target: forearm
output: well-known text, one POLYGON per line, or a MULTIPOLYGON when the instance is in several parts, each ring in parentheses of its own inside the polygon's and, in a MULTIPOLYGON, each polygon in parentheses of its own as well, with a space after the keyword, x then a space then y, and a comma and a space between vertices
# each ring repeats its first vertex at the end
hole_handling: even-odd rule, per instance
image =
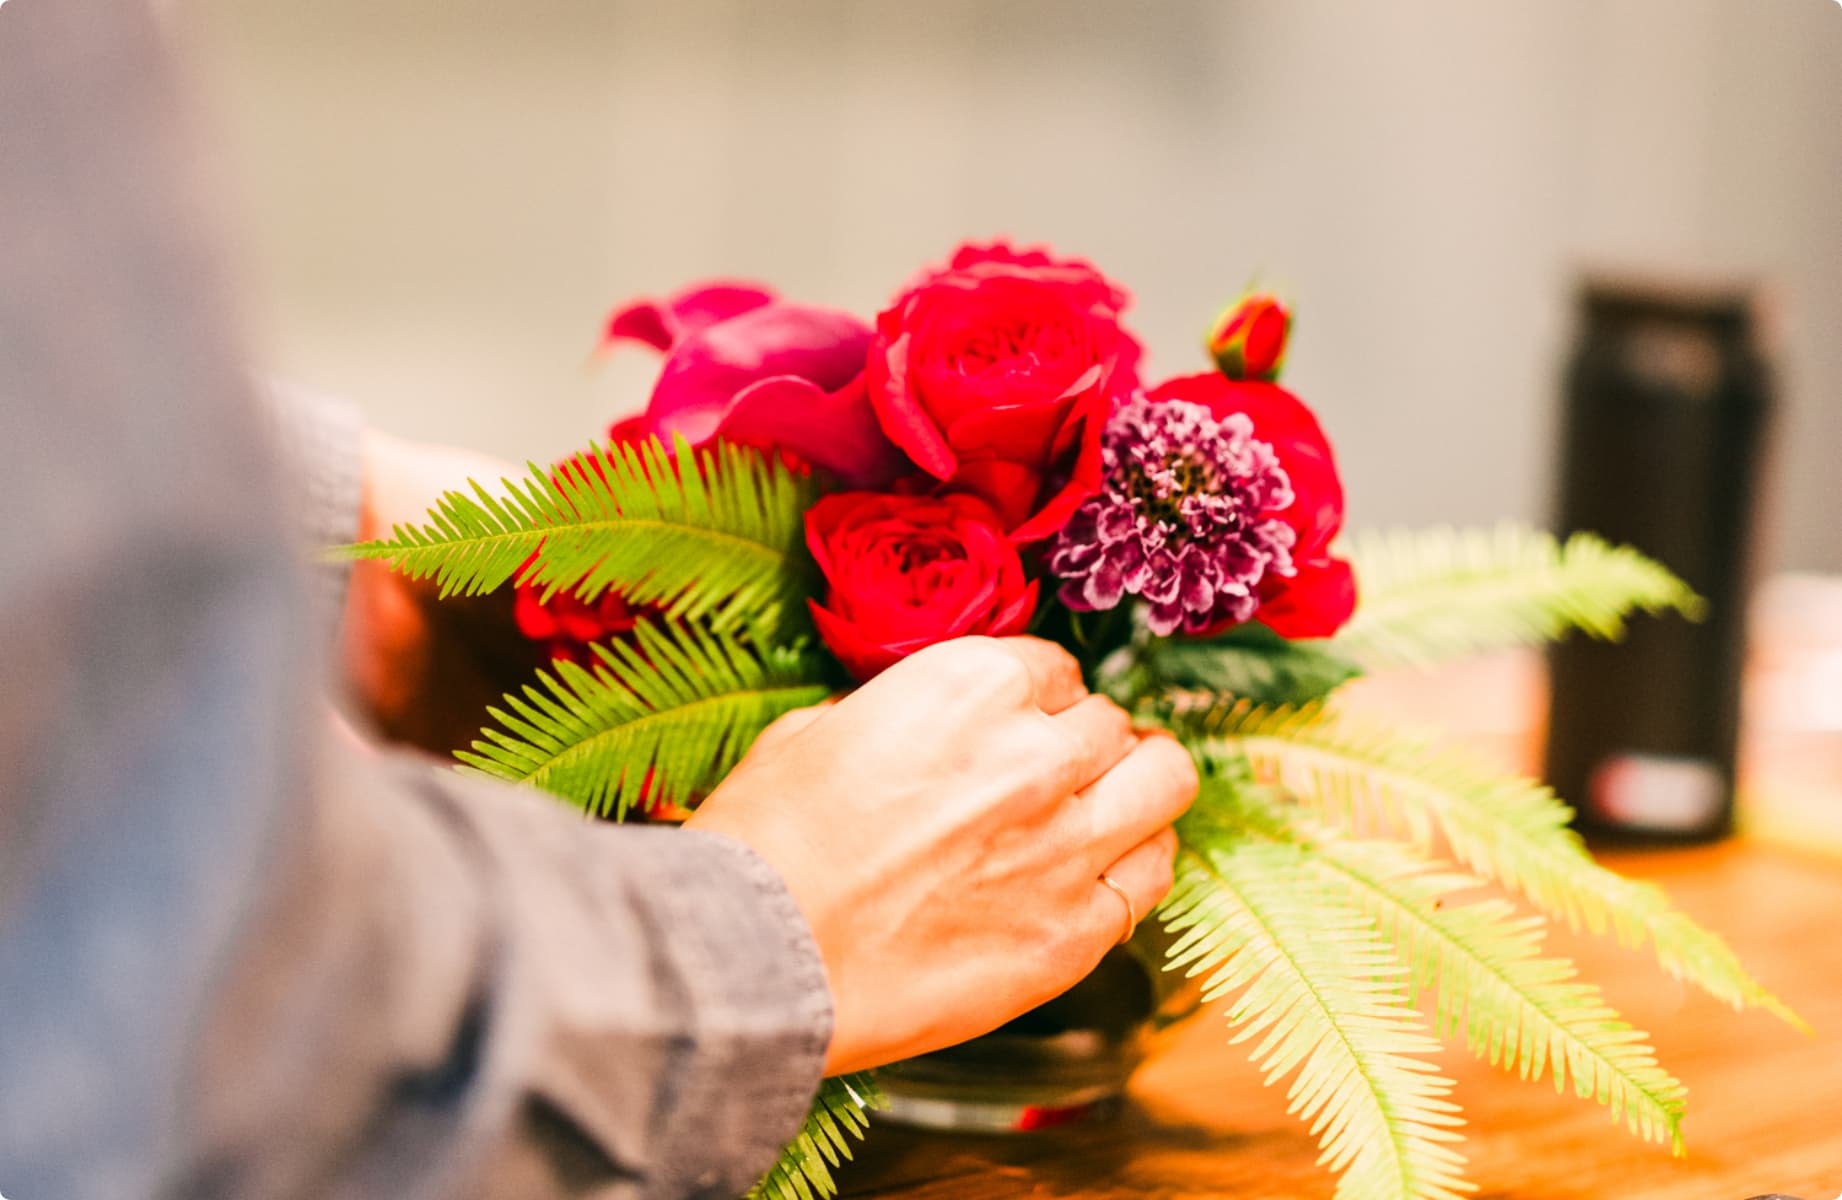
POLYGON ((366 1194, 463 1194, 460 1179, 483 1195, 573 1196, 623 1184, 635 1195, 732 1194, 744 1189, 795 1131, 816 1086, 830 1030, 829 996, 813 942, 779 879, 740 843, 685 831, 594 826, 534 795, 518 795, 398 761, 341 758, 323 802, 287 860, 269 904, 247 934, 213 1030, 201 1094, 212 1162, 241 1164, 253 1195, 289 1195, 317 1180, 361 1181, 366 1194))
MULTIPOLYGON (((250 974, 286 980, 288 1027, 300 1027, 304 985, 322 1013, 359 1013, 371 1031, 349 1029, 336 1017, 306 1023, 325 1044, 274 1047, 279 1080, 292 1060, 339 1062, 319 1103, 368 1128, 446 1125, 456 1153, 476 1160, 462 1172, 501 1182, 491 1190, 521 1197, 566 1194, 586 1177, 644 1180, 635 1190, 676 1196, 712 1182, 740 1191, 794 1132, 815 1087, 829 1032, 830 998, 811 938, 779 879, 750 850, 707 834, 594 826, 537 794, 517 795, 442 772, 333 746, 310 837, 298 843, 286 884, 249 946, 311 946, 316 957, 284 956, 250 974), (466 1078, 436 1114, 405 1081, 466 1078)), ((348 411, 280 390, 272 394, 303 504, 296 511, 309 536, 321 543, 375 536, 394 514, 421 509, 445 486, 499 473, 495 463, 457 451, 429 451, 359 428, 348 411)), ((403 736, 482 693, 472 711, 484 712, 490 632, 438 646, 441 611, 376 564, 361 564, 343 595, 345 674, 371 717, 403 736), (443 668, 460 674, 429 687, 443 668)), ((228 1016, 227 1062, 246 1065, 279 1003, 242 984, 228 1016)), ((269 1118, 274 1129, 322 1126, 335 1112, 269 1118)), ((285 1162, 293 1138, 249 1160, 285 1162)))
POLYGON ((588 826, 536 796, 469 785, 445 773, 318 745, 324 714, 298 565, 316 544, 348 537, 352 457, 336 448, 319 465, 348 472, 304 540, 288 536, 274 456, 258 424, 202 222, 162 40, 145 6, 72 2, 8 7, 0 47, 0 163, 0 386, 10 498, 0 525, 0 949, 0 1183, 10 1194, 92 1200, 121 1196, 409 1196, 494 1177, 485 1163, 548 1162, 521 1115, 543 1104, 603 1157, 533 1197, 630 1178, 632 1192, 670 1196, 706 1165, 738 1187, 792 1128, 827 1039, 828 1001, 806 932, 773 881, 731 847, 588 826))

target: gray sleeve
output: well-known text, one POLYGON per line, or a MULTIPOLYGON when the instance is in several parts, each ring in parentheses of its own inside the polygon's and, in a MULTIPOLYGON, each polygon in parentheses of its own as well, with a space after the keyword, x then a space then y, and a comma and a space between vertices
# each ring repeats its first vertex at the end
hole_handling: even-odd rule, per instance
POLYGON ((330 635, 336 631, 351 572, 350 564, 311 555, 311 549, 352 542, 358 536, 362 491, 361 450, 363 422, 352 405, 283 382, 263 381, 257 386, 287 481, 285 498, 293 525, 300 531, 300 545, 310 548, 309 569, 314 626, 330 635))
POLYGON ((699 832, 593 825, 560 807, 398 759, 345 760, 285 862, 209 1024, 198 1127, 209 1132, 204 1172, 186 1181, 186 1197, 310 1195, 329 1174, 361 1196, 448 1195, 506 1197, 738 1195, 795 1133, 818 1082, 831 1016, 823 971, 801 917, 776 874, 742 844, 699 832))
POLYGON ((352 405, 288 383, 270 380, 258 384, 286 475, 288 498, 303 545, 322 546, 347 542, 357 536, 362 488, 360 448, 363 430, 362 418, 352 405))
POLYGON ((0 10, 0 468, 9 496, 0 513, 0 1118, 0 1192, 78 1200, 119 1197, 675 1196, 739 1191, 794 1130, 820 1073, 831 1013, 816 946, 781 882, 745 847, 699 834, 592 826, 547 801, 372 752, 333 726, 316 688, 316 646, 278 464, 249 389, 173 115, 173 88, 147 7, 122 0, 61 0, 0 10))

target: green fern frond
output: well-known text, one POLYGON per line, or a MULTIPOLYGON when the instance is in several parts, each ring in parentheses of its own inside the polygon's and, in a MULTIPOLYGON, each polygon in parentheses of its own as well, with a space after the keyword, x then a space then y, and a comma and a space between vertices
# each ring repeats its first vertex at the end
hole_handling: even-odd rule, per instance
POLYGON ((672 453, 657 439, 591 450, 564 468, 530 466, 524 481, 503 480, 503 497, 473 481, 471 494, 448 491, 431 511, 429 525, 396 527, 389 538, 343 548, 335 553, 354 559, 384 559, 410 578, 434 577, 442 595, 488 592, 511 580, 534 553, 538 557, 519 580, 544 586, 546 596, 563 588, 588 601, 614 587, 632 604, 659 605, 673 619, 711 618, 718 629, 798 611, 811 583, 802 550, 802 515, 815 498, 814 483, 754 449, 724 444, 693 451, 680 437, 672 453))
POLYGON ((1269 705, 1303 703, 1322 698, 1361 673, 1360 667, 1318 642, 1288 640, 1258 624, 1247 624, 1216 638, 1154 638, 1145 643, 1136 658, 1135 687, 1126 702, 1174 690, 1199 690, 1269 705))
POLYGON ((838 1193, 831 1171, 852 1158, 852 1141, 863 1139, 869 1124, 867 1111, 882 1107, 884 1102, 871 1074, 863 1072, 825 1080, 801 1131, 769 1172, 749 1193, 749 1200, 820 1200, 838 1193))
POLYGON ((1540 956, 1544 923, 1539 916, 1520 914, 1501 897, 1451 905, 1446 898, 1481 886, 1481 880, 1417 856, 1395 842, 1351 838, 1327 831, 1294 803, 1265 801, 1256 793, 1245 798, 1239 817, 1250 830, 1303 847, 1310 869, 1374 918, 1410 971, 1411 996, 1434 990, 1434 1032, 1446 1037, 1462 1031, 1470 1052, 1527 1080, 1538 1080, 1550 1069, 1557 1092, 1565 1089, 1570 1073, 1577 1096, 1597 1100, 1641 1138, 1666 1142, 1680 1155, 1685 1088, 1659 1064, 1643 1033, 1624 1022, 1593 985, 1578 980, 1571 961, 1540 956))
POLYGON ((1356 536, 1349 547, 1360 591, 1357 612, 1329 648, 1368 667, 1418 666, 1474 652, 1550 641, 1573 629, 1607 641, 1622 638, 1627 617, 1636 610, 1658 615, 1673 610, 1695 620, 1704 604, 1678 577, 1632 548, 1612 545, 1589 533, 1575 533, 1563 543, 1547 532, 1507 524, 1490 531, 1442 529, 1356 536))
POLYGON ((1176 940, 1168 966, 1203 975, 1206 1001, 1238 993, 1227 1012, 1238 1043, 1259 1039, 1249 1055, 1271 1083, 1297 1069, 1288 1091, 1289 1111, 1305 1121, 1323 1149, 1319 1163, 1342 1174, 1337 1193, 1342 1200, 1453 1200, 1471 1187, 1461 1177, 1463 1159, 1451 1146, 1461 1121, 1448 1095, 1452 1084, 1423 1059, 1438 1049, 1403 997, 1403 970, 1369 918, 1309 876, 1299 847, 1244 837, 1200 807, 1183 825, 1176 883, 1159 911, 1176 940))
POLYGON ((1424 848, 1442 836, 1456 859, 1477 874, 1500 883, 1576 929, 1613 933, 1628 946, 1650 945, 1663 968, 1734 1007, 1759 1006, 1802 1028, 1802 1020, 1749 974, 1723 940, 1672 907, 1660 887, 1626 879, 1596 864, 1568 823, 1572 812, 1542 785, 1482 769, 1466 756, 1391 730, 1366 729, 1315 708, 1273 710, 1238 703, 1172 718, 1189 736, 1217 740, 1223 747, 1245 753, 1261 776, 1355 830, 1397 834, 1424 848))
POLYGON ((829 695, 821 656, 802 649, 758 649, 727 635, 642 621, 631 639, 592 647, 596 660, 589 670, 564 660, 489 713, 494 722, 459 760, 482 773, 549 791, 598 816, 622 818, 641 798, 679 804, 716 786, 768 724, 788 711, 818 703, 829 695))

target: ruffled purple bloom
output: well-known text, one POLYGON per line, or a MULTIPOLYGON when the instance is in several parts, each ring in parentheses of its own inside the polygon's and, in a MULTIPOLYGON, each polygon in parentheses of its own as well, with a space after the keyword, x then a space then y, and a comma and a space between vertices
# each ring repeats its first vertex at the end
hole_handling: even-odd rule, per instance
POLYGON ((1104 481, 1101 493, 1083 503, 1060 533, 1047 560, 1050 572, 1064 581, 1058 595, 1074 611, 1110 610, 1131 594, 1147 601, 1150 630, 1162 637, 1177 631, 1196 633, 1248 620, 1258 606, 1258 587, 1268 576, 1293 574, 1294 529, 1274 515, 1294 503, 1290 481, 1269 444, 1255 438, 1250 420, 1237 412, 1218 420, 1205 405, 1175 400, 1154 403, 1140 396, 1116 410, 1105 428, 1102 451, 1104 481))

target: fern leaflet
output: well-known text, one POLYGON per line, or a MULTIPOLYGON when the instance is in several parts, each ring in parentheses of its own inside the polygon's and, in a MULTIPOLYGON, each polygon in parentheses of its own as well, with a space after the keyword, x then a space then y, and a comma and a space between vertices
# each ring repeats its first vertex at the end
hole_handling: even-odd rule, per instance
POLYGON ((1612 545, 1590 533, 1576 533, 1562 543, 1546 532, 1505 524, 1492 531, 1443 529, 1357 536, 1350 547, 1362 598, 1353 618, 1328 647, 1368 667, 1419 666, 1469 653, 1550 641, 1573 629, 1608 641, 1622 638, 1627 616, 1638 609, 1655 615, 1672 610, 1697 619, 1703 602, 1671 572, 1630 547, 1612 545))
POLYGON ((683 803, 715 786, 739 760, 761 730, 783 713, 818 703, 829 695, 822 657, 802 649, 757 649, 728 635, 642 622, 631 639, 592 647, 596 660, 589 670, 565 660, 488 712, 496 723, 457 758, 476 771, 549 791, 598 816, 620 818, 640 800, 683 803))
POLYGON ((1266 837, 1299 845, 1306 852, 1311 871, 1342 891, 1374 919, 1409 969, 1412 995, 1435 990, 1434 1029, 1442 1037, 1463 1031, 1470 1052, 1532 1081, 1550 1069, 1557 1090, 1564 1090, 1570 1073, 1577 1094, 1606 1106, 1638 1136, 1668 1143, 1679 1155, 1685 1088, 1660 1066, 1644 1035, 1622 1020, 1592 985, 1578 980, 1571 961, 1540 956, 1544 923, 1539 916, 1520 915, 1501 897, 1448 905, 1446 897, 1481 886, 1476 877, 1428 862, 1394 842, 1354 839, 1326 830, 1297 806, 1254 788, 1243 795, 1239 816, 1244 825, 1266 837))
POLYGON ((824 1080, 802 1129, 770 1171, 749 1193, 749 1200, 818 1200, 838 1193, 831 1171, 852 1157, 852 1141, 864 1138, 869 1122, 867 1111, 882 1107, 882 1098, 870 1073, 863 1072, 824 1080))
POLYGON ((396 526, 390 537, 340 549, 346 558, 387 560, 411 578, 435 577, 442 595, 488 592, 513 579, 543 586, 546 597, 562 587, 589 601, 612 587, 633 604, 659 606, 673 619, 711 618, 718 629, 790 614, 797 617, 811 584, 802 546, 802 515, 815 496, 813 483, 751 448, 723 444, 694 451, 680 437, 671 453, 655 438, 643 443, 598 447, 551 470, 532 464, 524 481, 502 480, 503 497, 473 482, 471 495, 451 491, 440 497, 425 526, 396 526))
POLYGON ((1614 933, 1628 946, 1650 945, 1663 968, 1736 1008, 1759 1006, 1802 1028, 1802 1020, 1747 972, 1723 939, 1672 908, 1660 887, 1624 878, 1596 864, 1568 823, 1572 812, 1541 784, 1480 769, 1465 756, 1392 731, 1363 729, 1314 707, 1292 710, 1236 704, 1172 718, 1182 729, 1245 753, 1260 775, 1356 831, 1374 830, 1401 835, 1424 850, 1442 835, 1458 862, 1528 898, 1537 907, 1577 929, 1614 933))
POLYGON ((1461 1121, 1448 1096, 1451 1084, 1423 1059, 1438 1049, 1402 996, 1402 970, 1370 918, 1305 873, 1305 856, 1299 847, 1244 837, 1200 806, 1184 819, 1176 882, 1160 911, 1176 939, 1168 966, 1204 976, 1205 1000, 1239 993, 1227 1012, 1238 1043, 1260 1038, 1250 1055, 1270 1083, 1297 1069, 1288 1091, 1289 1111, 1305 1121, 1324 1149, 1319 1163, 1342 1174, 1337 1194, 1343 1200, 1452 1200, 1471 1188, 1461 1177, 1463 1157, 1450 1147, 1461 1121))

